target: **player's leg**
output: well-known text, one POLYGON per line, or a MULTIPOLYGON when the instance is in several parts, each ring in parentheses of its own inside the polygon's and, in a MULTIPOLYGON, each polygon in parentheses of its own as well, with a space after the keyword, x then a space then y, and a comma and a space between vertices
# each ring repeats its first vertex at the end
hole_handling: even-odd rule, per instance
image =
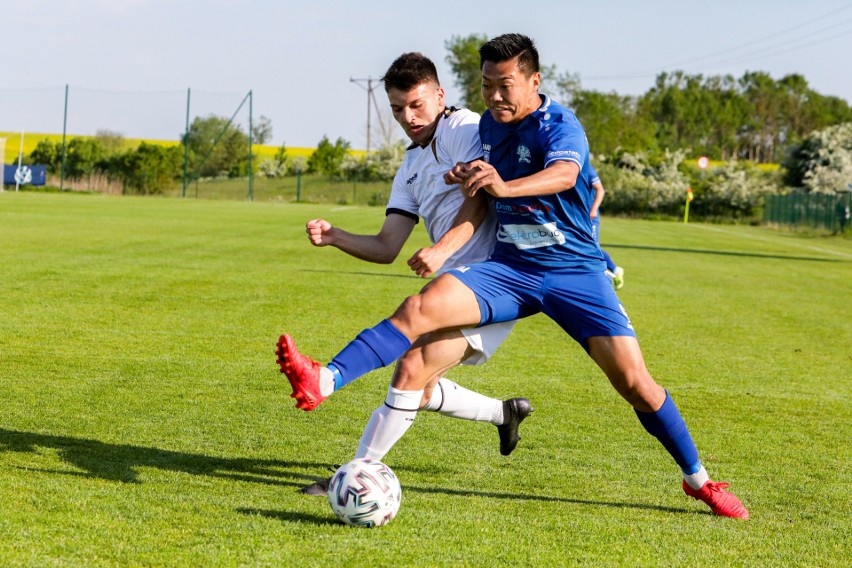
POLYGON ((601 248, 600 249, 606 264, 607 270, 614 273, 618 267, 617 266, 608 252, 601 248))
POLYGON ((405 434, 412 424, 423 402, 424 391, 429 383, 435 383, 447 371, 458 364, 464 355, 466 345, 460 346, 448 332, 437 332, 420 337, 397 363, 387 397, 383 404, 373 412, 362 435, 355 458, 367 457, 372 459, 381 460, 396 442, 405 434))
MULTIPOLYGON (((624 284, 624 271, 622 267, 617 266, 607 251, 600 247, 606 266, 607 275, 612 279, 613 287, 617 290, 621 289, 624 284)), ((599 245, 600 241, 600 215, 598 215, 592 219, 592 233, 595 240, 599 245)))
POLYGON ((293 389, 291 396, 297 400, 297 407, 307 411, 312 410, 335 391, 370 371, 390 364, 403 354, 419 336, 437 329, 456 328, 478 324, 480 320, 479 306, 472 290, 450 275, 443 275, 426 286, 421 293, 407 298, 391 317, 370 328, 364 330, 339 353, 332 360, 326 367, 299 353, 292 338, 288 335, 282 335, 277 345, 276 355, 281 371, 286 375, 293 389))
MULTIPOLYGON (((498 427, 501 455, 510 455, 520 439, 517 427, 534 410, 526 398, 515 398, 504 401, 488 397, 465 388, 442 376, 459 364, 483 364, 508 335, 514 325, 514 321, 486 326, 484 334, 475 330, 447 330, 431 333, 419 338, 397 363, 387 397, 382 405, 373 412, 363 432, 355 457, 381 460, 404 435, 412 425, 418 410, 434 411, 447 416, 467 420, 488 422, 498 427)), ((326 495, 329 479, 322 479, 303 488, 302 492, 313 495, 326 495)))
POLYGON ((606 275, 611 279, 613 288, 616 290, 623 288, 625 279, 624 270, 622 267, 616 265, 614 261, 611 257, 605 250, 601 249, 607 268, 606 271, 606 275))
POLYGON ((503 455, 511 453, 518 441, 517 428, 521 421, 531 413, 532 409, 527 399, 512 399, 504 401, 488 397, 465 388, 442 376, 448 371, 474 355, 474 351, 460 330, 446 330, 422 336, 398 362, 385 404, 374 412, 362 437, 356 457, 367 457, 380 460, 405 433, 411 425, 419 409, 432 410, 451 417, 475 421, 489 422, 497 426, 501 441, 500 448, 503 455), (419 396, 419 404, 414 404, 419 396))
POLYGON ((699 459, 696 447, 681 415, 668 393, 654 381, 647 369, 632 324, 606 277, 600 273, 569 274, 552 274, 546 282, 545 313, 553 319, 586 349, 619 393, 634 409, 640 421, 647 431, 658 439, 682 470, 684 479, 684 491, 695 497, 695 491, 702 492, 702 498, 717 514, 746 518, 748 513, 736 497, 722 490, 722 485, 711 482, 699 459))
POLYGON ((588 338, 589 353, 605 373, 614 387, 633 407, 641 423, 648 433, 657 438, 681 468, 684 480, 683 489, 688 495, 706 502, 717 515, 748 519, 748 511, 734 495, 724 490, 729 484, 712 482, 700 461, 697 449, 685 422, 668 392, 653 380, 645 365, 638 342, 635 337, 623 336, 588 338))

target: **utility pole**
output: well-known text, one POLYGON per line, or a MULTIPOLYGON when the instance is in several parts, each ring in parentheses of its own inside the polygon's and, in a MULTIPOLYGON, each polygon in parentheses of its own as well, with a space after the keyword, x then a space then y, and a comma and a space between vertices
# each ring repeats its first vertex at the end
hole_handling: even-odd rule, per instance
POLYGON ((369 154, 371 147, 371 106, 373 103, 373 92, 374 88, 373 83, 375 80, 371 77, 365 78, 350 78, 350 81, 356 84, 367 91, 367 146, 366 150, 369 154), (362 83, 366 82, 366 88, 362 83))

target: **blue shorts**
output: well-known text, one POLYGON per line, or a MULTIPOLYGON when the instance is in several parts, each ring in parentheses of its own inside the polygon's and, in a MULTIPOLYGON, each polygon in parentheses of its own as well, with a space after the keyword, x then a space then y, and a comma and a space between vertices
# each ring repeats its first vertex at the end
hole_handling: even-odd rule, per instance
POLYGON ((485 262, 459 267, 447 273, 458 279, 475 293, 482 315, 479 326, 522 318, 541 312, 552 319, 588 352, 587 338, 599 336, 636 336, 633 327, 608 278, 603 271, 592 271, 580 269, 543 269, 522 268, 505 264, 498 261, 490 260, 485 262))

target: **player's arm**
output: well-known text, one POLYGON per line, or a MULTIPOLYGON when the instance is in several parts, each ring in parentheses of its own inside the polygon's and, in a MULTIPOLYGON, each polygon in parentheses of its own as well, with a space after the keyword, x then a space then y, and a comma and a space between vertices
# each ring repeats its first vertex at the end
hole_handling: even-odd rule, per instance
POLYGON ((392 263, 397 257, 402 247, 413 231, 416 220, 410 217, 395 213, 389 213, 386 217, 380 232, 375 235, 365 235, 351 233, 336 227, 324 219, 315 219, 307 222, 306 231, 312 244, 319 247, 326 246, 333 246, 352 256, 369 262, 385 264, 392 263))
POLYGON ((593 219, 598 216, 598 210, 603 200, 605 194, 605 190, 601 182, 599 180, 592 184, 595 191, 595 197, 590 210, 590 217, 593 219))
POLYGON ((544 169, 529 176, 524 177, 509 181, 504 181, 492 165, 482 160, 477 160, 468 164, 464 171, 454 170, 457 176, 465 178, 464 186, 470 195, 474 195, 481 189, 496 197, 518 197, 544 195, 552 195, 573 188, 580 173, 580 167, 576 162, 560 160, 553 162, 544 169))
POLYGON ((420 249, 409 259, 408 264, 417 275, 425 278, 435 273, 454 254, 464 245, 468 242, 488 214, 488 200, 484 192, 471 196, 463 193, 465 199, 455 217, 451 228, 434 244, 430 247, 420 249))

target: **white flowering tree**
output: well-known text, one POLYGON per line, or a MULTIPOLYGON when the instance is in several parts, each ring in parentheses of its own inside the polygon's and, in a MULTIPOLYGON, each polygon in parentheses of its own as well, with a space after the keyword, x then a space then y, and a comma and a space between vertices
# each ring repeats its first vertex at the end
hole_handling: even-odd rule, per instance
POLYGON ((803 183, 810 192, 832 194, 846 189, 848 184, 852 184, 852 122, 833 126, 814 132, 811 136, 812 144, 808 145, 805 154, 810 163, 803 177, 803 183))
POLYGON ((405 145, 398 142, 384 146, 378 150, 361 157, 348 155, 344 158, 341 168, 344 177, 349 180, 358 181, 391 181, 402 163, 405 153, 405 145))
POLYGON ((746 164, 741 164, 736 161, 732 161, 723 165, 712 168, 703 182, 700 198, 700 210, 709 215, 728 216, 732 214, 737 217, 751 215, 762 202, 766 195, 777 193, 778 187, 771 177, 746 164))
POLYGON ((660 160, 652 164, 641 154, 624 153, 615 164, 594 164, 608 193, 603 206, 608 211, 615 213, 652 213, 677 214, 683 204, 689 182, 687 177, 677 168, 684 159, 687 153, 683 150, 667 151, 660 160))

